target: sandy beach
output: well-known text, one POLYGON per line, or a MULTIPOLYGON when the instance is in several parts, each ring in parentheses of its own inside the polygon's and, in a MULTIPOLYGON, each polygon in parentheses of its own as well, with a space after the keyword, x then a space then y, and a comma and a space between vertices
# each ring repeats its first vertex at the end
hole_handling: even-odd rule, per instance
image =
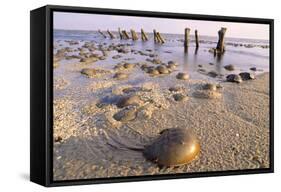
POLYGON ((134 46, 127 44, 120 46, 108 42, 104 44, 85 41, 69 41, 57 40, 55 44, 54 87, 54 130, 53 171, 55 180, 63 180, 128 176, 164 174, 232 170, 264 168, 269 168, 269 74, 265 69, 255 72, 255 79, 236 83, 226 81, 226 76, 230 74, 236 74, 247 70, 234 64, 236 70, 230 71, 223 68, 228 60, 214 62, 214 58, 207 47, 200 48, 199 54, 208 61, 189 62, 191 57, 184 61, 191 64, 185 66, 181 60, 177 62, 178 52, 170 48, 140 48, 134 51, 134 46), (177 127, 189 129, 196 134, 200 142, 201 150, 198 157, 188 164, 176 167, 160 167, 144 158, 142 150, 156 138, 162 130, 177 127), (173 61, 176 65, 165 74, 152 74, 146 71, 145 63, 160 70, 159 65, 168 66, 169 61, 173 61), (126 105, 119 100, 134 96, 133 104, 126 105), (186 80, 177 78, 180 72, 190 74, 186 80), (215 88, 208 90, 203 89, 206 84, 213 84, 215 88), (211 77, 210 73, 215 71, 217 75, 211 77), (94 55, 88 57, 84 56, 90 53, 94 55), (96 69, 88 71, 84 69, 96 69), (157 59, 161 60, 158 64, 157 59))

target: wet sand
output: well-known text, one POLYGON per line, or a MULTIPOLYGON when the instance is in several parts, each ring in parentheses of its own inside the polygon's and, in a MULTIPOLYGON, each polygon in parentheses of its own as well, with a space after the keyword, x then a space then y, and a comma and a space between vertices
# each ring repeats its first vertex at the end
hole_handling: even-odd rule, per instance
MULTIPOLYGON (((54 103, 54 150, 53 154, 54 160, 54 180, 62 180, 96 178, 145 175, 198 172, 231 170, 265 168, 269 167, 269 74, 265 73, 258 75, 255 80, 245 81, 239 84, 220 81, 222 88, 217 91, 222 96, 214 99, 198 97, 197 92, 202 84, 210 81, 206 80, 193 80, 183 81, 175 79, 176 73, 168 75, 173 79, 164 87, 161 81, 165 82, 164 78, 158 82, 142 82, 132 85, 121 84, 112 79, 112 74, 107 74, 108 78, 95 81, 85 78, 85 81, 91 81, 86 87, 76 87, 78 93, 82 88, 85 93, 76 97, 68 92, 59 92, 66 90, 69 85, 75 82, 69 82, 65 79, 56 80, 57 84, 53 87, 57 93, 54 103), (143 157, 141 150, 144 146, 152 142, 162 129, 181 127, 193 130, 200 140, 201 151, 198 157, 189 164, 177 167, 161 168, 143 157), (120 109, 114 103, 114 98, 132 94, 138 95, 144 103, 148 105, 152 103, 151 114, 138 113, 134 120, 123 123, 112 118, 120 109), (175 93, 168 90, 173 84, 183 87, 178 92, 188 96, 188 100, 176 101, 172 98, 175 93), (109 103, 99 106, 100 99, 105 96, 112 97, 106 99, 109 103), (95 92, 95 99, 86 99, 95 92)), ((73 65, 70 71, 78 72, 73 65)))

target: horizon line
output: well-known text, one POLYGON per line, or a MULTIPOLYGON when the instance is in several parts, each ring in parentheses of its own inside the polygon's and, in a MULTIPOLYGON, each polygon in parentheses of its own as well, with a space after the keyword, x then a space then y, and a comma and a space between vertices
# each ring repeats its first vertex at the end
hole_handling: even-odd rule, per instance
MULTIPOLYGON (((62 30, 77 31, 98 31, 99 29, 94 30, 84 29, 69 29, 57 28, 53 28, 53 30, 62 30)), ((244 39, 259 40, 263 40, 268 41, 271 39, 264 39, 256 38, 240 37, 233 37, 227 36, 224 38, 229 38, 244 39)), ((162 32, 160 33, 165 34, 169 34, 180 35, 184 35, 184 33, 172 33, 166 32, 168 33, 162 32)), ((216 37, 218 36, 206 35, 199 35, 199 37, 202 36, 212 37, 216 37)), ((118 34, 118 31, 110 30, 112 32, 117 32, 118 34)), ((107 28, 106 30, 101 30, 103 33, 103 31, 107 32, 107 28)), ((194 36, 194 34, 190 34, 190 36, 194 36)), ((145 32, 148 33, 154 33, 152 32, 145 32)), ((129 30, 125 30, 129 32, 131 31, 129 30)), ((139 32, 135 31, 138 33, 141 33, 139 32)))

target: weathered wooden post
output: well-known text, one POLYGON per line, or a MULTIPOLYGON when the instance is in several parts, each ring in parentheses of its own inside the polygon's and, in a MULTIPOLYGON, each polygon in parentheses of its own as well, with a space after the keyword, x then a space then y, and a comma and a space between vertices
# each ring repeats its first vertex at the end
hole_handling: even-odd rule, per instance
POLYGON ((131 37, 134 42, 135 40, 134 34, 132 29, 130 30, 131 34, 131 37))
POLYGON ((197 29, 196 31, 195 29, 195 37, 196 49, 200 48, 199 47, 198 33, 197 29))
POLYGON ((197 55, 199 47, 196 47, 194 51, 194 54, 197 55))
POLYGON ((134 41, 138 40, 138 37, 136 33, 132 28, 131 30, 131 34, 133 42, 134 41))
POLYGON ((138 40, 138 36, 136 32, 135 31, 134 29, 133 32, 135 40, 138 40))
POLYGON ((120 27, 119 26, 118 30, 120 38, 120 39, 124 39, 123 38, 120 27))
POLYGON ((157 33, 156 33, 160 44, 161 42, 162 44, 166 42, 164 40, 158 31, 157 33))
POLYGON ((125 39, 130 39, 130 38, 127 32, 125 31, 127 30, 123 30, 122 32, 124 36, 125 37, 127 38, 125 39))
POLYGON ((225 35, 227 28, 222 27, 218 32, 219 39, 217 45, 216 49, 219 53, 223 53, 225 51, 224 40, 225 35))
POLYGON ((107 32, 112 40, 113 39, 115 38, 115 37, 108 29, 107 32))
POLYGON ((162 37, 159 32, 158 33, 155 29, 153 30, 154 36, 154 42, 157 43, 165 43, 164 39, 162 37))
POLYGON ((98 30, 99 33, 105 38, 106 38, 106 35, 100 30, 98 30))
POLYGON ((157 33, 156 35, 156 30, 154 29, 153 28, 154 40, 155 43, 158 42, 157 33))
POLYGON ((141 29, 141 35, 142 41, 147 41, 148 39, 148 38, 143 29, 141 29))
POLYGON ((184 41, 184 45, 185 49, 187 49, 189 45, 189 40, 190 28, 185 28, 185 33, 184 37, 185 37, 184 41))

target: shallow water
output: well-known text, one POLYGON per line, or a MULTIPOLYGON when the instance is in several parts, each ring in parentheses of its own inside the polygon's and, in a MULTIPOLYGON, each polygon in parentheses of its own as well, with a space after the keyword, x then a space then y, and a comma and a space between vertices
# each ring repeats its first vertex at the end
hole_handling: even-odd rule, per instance
MULTIPOLYGON (((269 68, 269 49, 259 47, 261 45, 268 45, 268 41, 264 40, 226 38, 226 52, 221 56, 214 56, 208 49, 216 47, 217 38, 204 36, 199 38, 201 42, 199 48, 197 51, 194 45, 193 36, 191 36, 191 43, 186 53, 184 49, 182 40, 184 35, 168 34, 162 34, 167 43, 161 44, 154 44, 152 34, 147 34, 150 40, 146 42, 138 41, 114 39, 105 39, 100 34, 95 31, 76 31, 54 30, 54 43, 57 48, 69 47, 74 48, 80 47, 86 42, 93 42, 107 46, 120 43, 129 45, 130 50, 140 50, 149 53, 157 54, 159 59, 163 62, 176 61, 179 65, 177 71, 185 72, 189 74, 191 79, 198 80, 207 80, 216 82, 220 82, 224 80, 225 75, 232 73, 238 73, 250 70, 248 69, 255 66, 258 70, 254 74, 265 72, 268 72, 269 68), (229 72, 222 67, 229 64, 233 64, 235 67, 235 71, 229 72), (216 78, 209 77, 209 76, 205 74, 211 71, 214 71, 221 75, 216 78), (69 44, 64 40, 75 40, 80 41, 78 45, 69 46, 69 44), (240 45, 246 45, 250 44, 258 47, 249 48, 240 45), (197 70, 203 68, 206 72, 202 73, 197 70), (236 42, 239 46, 228 45, 236 42), (151 48, 152 52, 144 51, 151 48), (203 65, 200 67, 197 65, 203 65)), ((144 62, 148 63, 146 59, 151 57, 130 53, 124 54, 111 51, 106 60, 94 62, 96 64, 85 66, 86 67, 98 67, 106 69, 112 69, 118 63, 123 61, 131 63, 144 62), (112 59, 113 56, 118 54, 123 56, 118 59, 112 59)), ((173 72, 171 75, 155 77, 151 77, 138 68, 132 70, 133 78, 130 78, 126 81, 118 82, 121 84, 127 84, 136 85, 145 82, 156 82, 161 84, 164 86, 169 85, 177 72, 173 72)), ((54 71, 54 76, 62 76, 73 83, 70 84, 72 88, 82 87, 89 82, 85 77, 78 73, 74 73, 66 72, 67 64, 72 63, 79 63, 79 59, 73 59, 68 61, 61 61, 61 67, 55 70, 54 71)), ((69 55, 78 54, 78 52, 75 52, 69 55)), ((118 34, 114 33, 116 37, 118 34)))

